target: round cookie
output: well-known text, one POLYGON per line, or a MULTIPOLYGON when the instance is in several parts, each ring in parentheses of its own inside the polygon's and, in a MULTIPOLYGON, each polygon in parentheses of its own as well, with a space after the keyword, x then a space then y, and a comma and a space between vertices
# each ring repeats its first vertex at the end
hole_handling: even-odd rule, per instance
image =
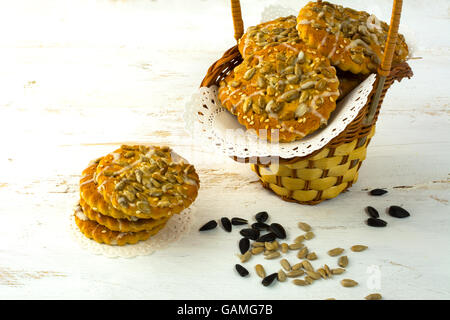
POLYGON ((98 189, 106 201, 115 208, 130 216, 146 219, 150 218, 157 219, 179 213, 184 209, 191 205, 197 196, 199 187, 199 178, 193 166, 174 152, 168 147, 146 146, 124 146, 107 155, 99 162, 94 179, 98 185, 98 189))
POLYGON ((82 177, 80 180, 80 197, 89 207, 98 212, 104 215, 117 219, 126 219, 132 221, 138 220, 139 218, 127 215, 123 212, 114 208, 110 203, 106 202, 101 193, 99 193, 97 184, 94 180, 94 176, 99 163, 102 158, 92 161, 86 169, 82 173, 82 177))
MULTIPOLYGON (((326 2, 311 2, 301 9, 297 18, 297 29, 302 40, 311 47, 316 49, 321 53, 330 59, 332 64, 344 71, 350 71, 356 74, 360 73, 367 74, 376 71, 381 62, 389 29, 389 25, 384 22, 378 20, 375 16, 363 11, 359 11, 326 2)), ((398 62, 404 61, 408 55, 408 49, 403 36, 399 34, 393 61, 398 62)))
POLYGON ((165 225, 165 223, 155 227, 154 229, 148 231, 130 232, 123 232, 113 231, 102 225, 94 221, 88 219, 84 213, 79 205, 75 210, 74 216, 75 222, 78 227, 83 234, 87 237, 99 243, 122 246, 128 244, 134 244, 139 241, 143 241, 148 239, 152 236, 158 233, 165 225))
POLYGON ((331 66, 329 60, 301 43, 292 45, 284 44, 269 47, 248 57, 238 66, 220 83, 219 92, 219 98, 223 106, 233 114, 237 116, 238 121, 249 129, 254 129, 259 137, 274 141, 287 142, 301 139, 326 124, 331 112, 336 108, 336 100, 339 95, 338 88, 339 84, 335 68, 331 66))
POLYGON ((102 214, 94 210, 90 207, 81 198, 79 203, 85 215, 89 220, 94 221, 104 226, 113 231, 125 232, 129 232, 150 231, 159 225, 167 223, 168 218, 154 219, 139 219, 136 221, 131 221, 127 219, 116 219, 102 214))
POLYGON ((283 17, 254 26, 248 28, 246 32, 239 40, 238 47, 241 54, 244 58, 268 46, 284 43, 293 44, 301 42, 296 27, 296 16, 289 16, 287 17, 283 17))

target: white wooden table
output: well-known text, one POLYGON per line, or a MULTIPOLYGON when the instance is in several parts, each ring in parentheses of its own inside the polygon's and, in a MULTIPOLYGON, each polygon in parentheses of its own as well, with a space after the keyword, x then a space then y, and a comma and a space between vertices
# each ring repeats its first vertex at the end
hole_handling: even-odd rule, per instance
MULTIPOLYGON (((394 85, 385 99, 377 129, 360 172, 359 181, 345 194, 317 206, 304 206, 285 202, 263 189, 249 168, 224 157, 209 146, 197 144, 185 131, 182 117, 185 101, 196 89, 207 69, 234 41, 228 1, 168 1, 29 1, 0 3, 0 28, 4 31, 0 40, 0 214, 2 225, 0 236, 0 299, 232 299, 322 299, 332 297, 339 299, 361 299, 370 292, 381 292, 386 299, 450 299, 450 293, 450 192, 450 94, 449 1, 405 1, 401 31, 412 36, 417 60, 409 60, 415 77, 394 85), (170 145, 197 166, 201 182, 193 230, 179 242, 149 256, 127 259, 111 259, 84 251, 70 236, 67 219, 78 196, 78 181, 81 171, 91 159, 105 154, 125 143, 150 143, 170 145), (305 221, 312 225, 317 237, 307 244, 320 257, 316 264, 335 264, 335 258, 327 257, 326 250, 339 246, 347 249, 350 263, 345 277, 357 280, 360 286, 348 289, 340 286, 338 279, 322 280, 307 288, 297 287, 290 283, 277 283, 268 288, 263 287, 252 269, 256 263, 262 263, 270 273, 280 269, 278 262, 254 257, 246 265, 252 273, 248 279, 241 279, 232 268, 237 260, 239 232, 227 233, 220 229, 200 234, 197 228, 208 220, 236 216, 250 218, 260 210, 267 210, 274 221, 285 225, 290 240, 300 234, 295 222, 305 221), (368 205, 376 206, 389 224, 385 229, 368 228, 363 208, 368 205), (413 214, 409 219, 396 220, 385 213, 384 209, 393 204, 404 206, 413 214), (388 196, 368 197, 367 189, 387 187, 388 196), (352 253, 347 248, 356 243, 366 244, 370 249, 362 253, 352 253), (380 279, 379 288, 370 288, 374 274, 380 279)), ((242 0, 245 25, 257 24, 264 8, 276 1, 242 0)), ((369 10, 385 20, 389 19, 392 2, 386 0, 367 8, 356 1, 341 1, 346 5, 369 10)), ((302 5, 296 0, 277 2, 285 7, 302 5)), ((291 253, 288 258, 293 263, 297 258, 291 253)))

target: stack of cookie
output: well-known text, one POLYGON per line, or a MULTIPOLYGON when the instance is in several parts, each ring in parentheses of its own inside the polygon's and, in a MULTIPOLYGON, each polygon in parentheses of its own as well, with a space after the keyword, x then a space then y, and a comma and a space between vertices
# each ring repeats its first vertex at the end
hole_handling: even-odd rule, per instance
MULTIPOLYGON (((273 141, 287 142, 301 139, 327 124, 329 117, 336 107, 336 103, 363 81, 368 74, 376 71, 382 58, 389 26, 372 15, 326 2, 311 2, 300 10, 298 17, 292 16, 280 18, 248 28, 247 32, 240 38, 238 48, 244 61, 227 75, 219 86, 219 101, 248 129, 254 129, 261 138, 273 141)), ((399 35, 394 62, 403 62, 409 53, 403 36, 399 35)))
POLYGON ((120 245, 133 244, 147 239, 156 234, 162 229, 173 214, 177 214, 191 205, 197 196, 199 187, 199 178, 193 166, 174 152, 168 147, 146 146, 123 146, 111 153, 90 163, 88 167, 83 171, 80 183, 80 200, 74 216, 75 221, 80 230, 85 236, 98 242, 113 245, 120 245))

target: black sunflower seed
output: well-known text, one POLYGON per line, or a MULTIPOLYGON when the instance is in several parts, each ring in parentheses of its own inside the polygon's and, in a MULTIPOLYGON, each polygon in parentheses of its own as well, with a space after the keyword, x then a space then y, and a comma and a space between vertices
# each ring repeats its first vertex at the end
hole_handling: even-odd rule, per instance
POLYGON ((232 226, 230 221, 229 218, 226 217, 222 217, 221 220, 222 227, 226 230, 224 231, 231 232, 232 230, 232 226))
POLYGON ((263 222, 267 221, 267 220, 269 216, 267 212, 263 211, 264 212, 260 212, 255 215, 255 219, 259 222, 263 222))
POLYGON ((255 229, 260 231, 267 230, 271 227, 265 223, 261 222, 256 222, 251 225, 251 228, 255 229))
POLYGON ((270 230, 275 234, 277 238, 281 239, 285 239, 286 237, 286 233, 284 227, 277 223, 272 223, 270 226, 270 230))
POLYGON ((248 275, 249 273, 247 269, 241 265, 236 263, 235 268, 241 277, 244 277, 248 275))
POLYGON ((216 228, 217 224, 218 223, 214 220, 212 220, 208 222, 202 226, 199 230, 200 231, 205 231, 210 230, 216 228))
POLYGON ((243 254, 247 252, 249 250, 250 246, 250 242, 248 238, 241 238, 241 240, 239 242, 239 247, 241 254, 243 254))
POLYGON ((368 214, 371 218, 379 218, 379 214, 377 210, 373 207, 369 206, 365 208, 367 209, 366 210, 368 214))
POLYGON ((243 225, 248 223, 249 222, 245 219, 237 217, 235 217, 231 219, 231 224, 234 225, 243 225))
POLYGON ((279 273, 274 273, 269 275, 264 278, 263 277, 262 283, 264 286, 268 286, 277 278, 278 274, 279 273))
POLYGON ((275 240, 276 239, 276 235, 272 232, 265 234, 259 237, 256 241, 259 242, 271 242, 275 240))
POLYGON ((370 226, 375 227, 385 227, 387 224, 387 222, 383 220, 374 218, 370 218, 367 220, 367 224, 370 226))
POLYGON ((389 192, 383 189, 374 189, 370 191, 369 194, 375 196, 380 196, 385 194, 389 192))
POLYGON ((404 209, 404 208, 397 206, 393 205, 395 206, 390 206, 388 210, 389 215, 393 216, 391 217, 401 218, 405 218, 410 216, 409 212, 404 209))
POLYGON ((259 236, 259 231, 254 229, 248 228, 246 229, 244 229, 240 230, 240 234, 244 237, 252 240, 256 240, 259 236))

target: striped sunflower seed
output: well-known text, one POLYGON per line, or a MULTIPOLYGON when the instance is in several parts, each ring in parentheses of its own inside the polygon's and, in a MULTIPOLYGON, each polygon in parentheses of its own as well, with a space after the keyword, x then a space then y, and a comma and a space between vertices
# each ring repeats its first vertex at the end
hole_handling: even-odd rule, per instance
POLYGON ((350 248, 352 250, 350 251, 356 252, 360 252, 366 250, 368 247, 364 245, 355 245, 350 248))
POLYGON ((282 253, 287 253, 289 249, 289 247, 287 243, 282 243, 281 245, 281 249, 282 253))
POLYGON ((265 259, 274 259, 280 257, 281 253, 280 255, 280 252, 273 252, 265 256, 265 259))
POLYGON ((304 274, 304 271, 301 269, 297 270, 296 270, 288 272, 286 275, 291 278, 301 276, 304 274))
POLYGON ((333 257, 336 256, 340 255, 344 250, 343 248, 335 248, 330 250, 329 249, 328 254, 333 257))
POLYGON ((261 264, 257 264, 256 266, 255 264, 255 271, 256 273, 259 277, 264 278, 266 277, 266 273, 264 268, 261 264))
POLYGON ((319 268, 318 270, 317 268, 317 271, 323 279, 327 279, 328 277, 326 272, 323 268, 319 268))
POLYGON ((344 279, 342 280, 341 281, 341 285, 344 287, 353 287, 359 284, 355 281, 351 279, 344 279))
POLYGON ((287 259, 284 259, 280 260, 280 262, 281 266, 285 269, 283 270, 290 271, 292 270, 292 268, 290 264, 287 259))
POLYGON ((296 270, 298 270, 302 268, 302 263, 300 263, 302 262, 298 263, 294 265, 293 265, 291 269, 295 271, 296 270))
POLYGON ((306 240, 310 240, 314 238, 315 236, 315 234, 311 231, 307 232, 304 236, 304 237, 306 240))
POLYGON ((320 273, 314 271, 310 271, 308 270, 307 269, 306 274, 309 276, 313 279, 315 280, 319 280, 321 277, 320 273))
POLYGON ((333 268, 335 269, 331 269, 331 273, 334 275, 338 275, 344 273, 345 271, 345 269, 343 268, 333 268))
POLYGON ((297 250, 305 246, 303 245, 305 244, 299 243, 291 243, 293 244, 289 244, 288 248, 291 250, 297 250))
POLYGON ((312 284, 314 281, 314 279, 309 276, 305 276, 304 280, 305 278, 305 280, 308 284, 312 284))
POLYGON ((306 259, 310 260, 313 261, 311 260, 316 260, 317 258, 317 256, 315 252, 311 252, 313 253, 309 253, 306 257, 306 259))
POLYGON ((256 241, 252 243, 252 246, 255 247, 265 247, 265 243, 263 242, 256 242, 256 241))
POLYGON ((251 253, 254 255, 257 255, 263 252, 264 251, 264 247, 255 247, 251 249, 251 253))
POLYGON ((281 268, 278 273, 278 281, 281 282, 285 282, 287 278, 286 274, 281 268))
POLYGON ((341 256, 338 261, 338 265, 343 268, 344 268, 348 266, 348 257, 346 256, 341 256))
POLYGON ((324 269, 328 277, 332 277, 332 272, 328 265, 325 264, 324 267, 324 269))
POLYGON ((307 247, 303 247, 298 253, 297 256, 299 259, 303 259, 307 256, 308 252, 308 248, 307 247))
POLYGON ((306 260, 304 260, 303 262, 302 260, 302 265, 305 270, 310 271, 314 271, 314 269, 310 262, 306 260))
POLYGON ((300 243, 304 241, 305 239, 304 235, 301 235, 299 236, 294 239, 294 243, 300 243))

